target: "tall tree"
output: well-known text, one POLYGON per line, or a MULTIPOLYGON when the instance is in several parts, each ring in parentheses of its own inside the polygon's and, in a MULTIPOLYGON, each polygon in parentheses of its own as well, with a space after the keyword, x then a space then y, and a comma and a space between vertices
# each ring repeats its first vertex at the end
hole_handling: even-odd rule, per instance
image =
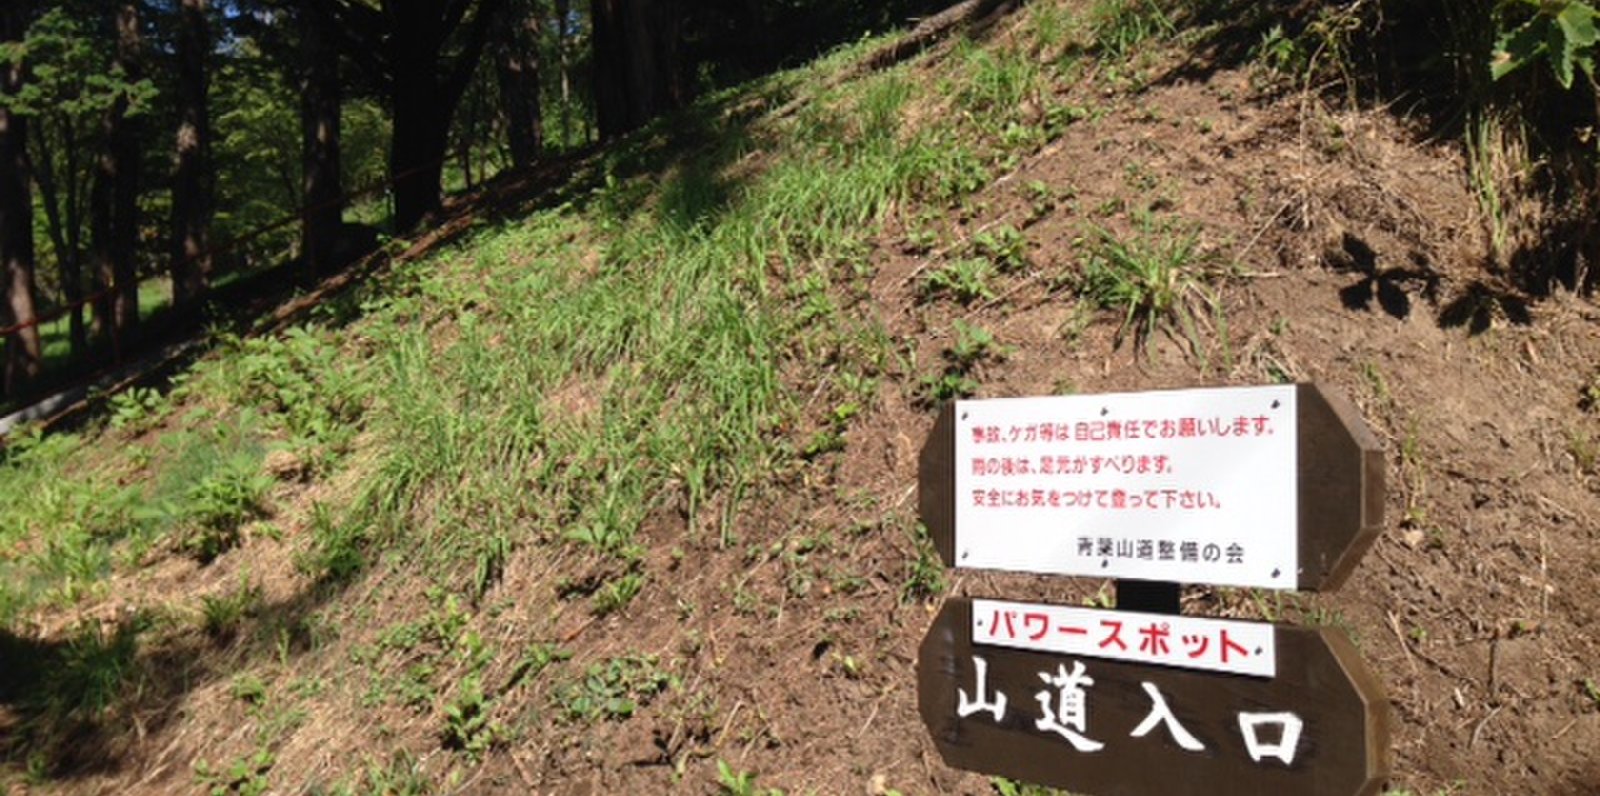
POLYGON ((392 117, 389 175, 395 203, 394 224, 398 231, 408 231, 440 206, 440 186, 452 118, 483 52, 490 29, 503 5, 503 0, 377 0, 377 8, 359 0, 313 0, 318 11, 342 40, 347 53, 383 87, 392 117))
POLYGON ((302 70, 301 74, 302 194, 301 251, 313 274, 326 274, 337 265, 337 239, 342 221, 343 195, 340 160, 341 134, 341 89, 339 77, 339 55, 336 43, 326 28, 307 5, 311 0, 301 0, 300 15, 302 70))
POLYGON ((518 168, 528 168, 534 163, 543 147, 542 112, 540 100, 541 87, 538 57, 538 47, 541 30, 539 4, 530 0, 515 0, 508 9, 508 24, 501 26, 496 49, 496 74, 502 108, 507 124, 507 138, 513 163, 518 168))
POLYGON ((571 130, 571 114, 572 108, 570 43, 574 21, 571 9, 571 0, 555 0, 556 23, 555 42, 559 70, 561 147, 570 146, 572 137, 571 130))
POLYGON ((190 307, 200 298, 206 288, 211 269, 210 230, 213 213, 213 179, 211 157, 211 133, 207 98, 208 84, 208 60, 211 44, 208 28, 208 0, 179 0, 176 49, 176 99, 178 122, 175 145, 169 262, 175 306, 190 307))
POLYGON ((24 43, 31 73, 26 84, 15 96, 19 108, 29 116, 30 173, 39 192, 39 204, 45 215, 45 229, 58 271, 57 283, 66 306, 73 355, 81 354, 87 345, 84 311, 86 265, 94 261, 85 238, 93 238, 99 205, 108 203, 110 185, 98 185, 100 134, 113 108, 127 113, 130 103, 143 102, 147 85, 124 81, 103 45, 105 32, 96 28, 101 21, 109 31, 113 18, 98 7, 58 5, 31 23, 24 43))
POLYGON ((8 57, 0 59, 0 265, 3 269, 5 300, 0 306, 0 329, 20 325, 5 341, 3 379, 6 395, 14 395, 39 373, 41 358, 40 334, 37 326, 30 323, 35 319, 35 295, 32 197, 30 188, 27 148, 27 117, 16 110, 13 101, 22 88, 26 69, 19 49, 31 14, 31 3, 26 0, 8 0, 0 9, 0 44, 8 57))
MULTIPOLYGON (((138 205, 141 154, 137 114, 140 105, 129 92, 120 92, 104 113, 101 130, 105 143, 97 162, 91 205, 91 233, 97 292, 104 297, 97 303, 97 324, 119 347, 129 340, 138 322, 138 281, 136 251, 139 224, 138 205)), ((116 7, 114 16, 115 54, 114 75, 123 85, 149 87, 143 76, 143 39, 138 4, 125 1, 116 7)))
POLYGON ((597 121, 601 138, 610 139, 639 128, 657 116, 682 104, 686 94, 680 72, 678 46, 681 30, 681 19, 676 0, 591 0, 593 38, 595 94, 597 121))

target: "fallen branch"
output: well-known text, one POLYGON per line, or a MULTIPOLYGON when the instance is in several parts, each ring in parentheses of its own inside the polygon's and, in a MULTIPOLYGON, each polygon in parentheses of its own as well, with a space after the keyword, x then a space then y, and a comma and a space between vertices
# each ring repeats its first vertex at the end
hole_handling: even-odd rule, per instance
POLYGON ((985 26, 1014 8, 1020 0, 964 0, 932 16, 925 18, 906 34, 886 44, 851 66, 834 75, 823 83, 821 91, 791 100, 771 114, 775 118, 783 118, 791 115, 816 95, 862 76, 894 66, 920 54, 960 30, 985 26))
POLYGON ((911 58, 960 29, 985 22, 991 17, 1010 10, 1015 0, 964 0, 935 15, 925 18, 907 34, 878 49, 850 70, 849 77, 887 68, 911 58))

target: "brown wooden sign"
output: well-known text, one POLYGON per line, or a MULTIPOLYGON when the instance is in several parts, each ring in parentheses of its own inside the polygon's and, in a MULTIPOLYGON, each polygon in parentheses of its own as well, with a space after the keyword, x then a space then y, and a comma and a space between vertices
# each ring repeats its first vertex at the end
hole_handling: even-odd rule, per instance
POLYGON ((1349 575, 1383 527, 1384 465, 1379 442, 1348 402, 1312 383, 1287 387, 1235 388, 1056 398, 953 402, 940 413, 919 460, 919 512, 947 566, 1320 591, 1336 589, 1349 575), (982 426, 976 416, 1003 417, 1014 406, 1023 420, 982 426))
POLYGON ((1377 793, 1388 772, 1389 710, 1382 689, 1343 634, 1332 630, 1276 626, 1277 675, 1270 678, 1223 674, 973 644, 973 602, 951 597, 923 641, 918 660, 920 712, 944 761, 953 767, 1105 796, 1158 794, 1346 796, 1377 793))

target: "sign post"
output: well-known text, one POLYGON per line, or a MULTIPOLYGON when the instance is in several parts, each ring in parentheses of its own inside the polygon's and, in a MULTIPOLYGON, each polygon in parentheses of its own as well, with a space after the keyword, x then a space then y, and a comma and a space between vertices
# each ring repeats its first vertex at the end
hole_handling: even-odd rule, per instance
POLYGON ((947 566, 1118 579, 1119 611, 977 599, 948 599, 919 651, 919 708, 942 756, 951 766, 1098 794, 1369 794, 1379 789, 1388 771, 1388 712, 1383 690, 1338 630, 1177 616, 1180 582, 1329 591, 1346 579, 1382 527, 1382 451, 1353 408, 1312 384, 956 402, 942 410, 920 459, 918 507, 947 566))

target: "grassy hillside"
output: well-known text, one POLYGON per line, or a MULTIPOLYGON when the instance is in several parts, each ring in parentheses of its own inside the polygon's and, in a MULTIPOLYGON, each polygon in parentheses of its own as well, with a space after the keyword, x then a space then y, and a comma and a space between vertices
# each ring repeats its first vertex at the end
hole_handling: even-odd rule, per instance
POLYGON ((0 783, 13 792, 376 793, 561 792, 1016 793, 1022 787, 944 768, 915 715, 915 647, 945 593, 1104 604, 1110 584, 944 572, 915 520, 915 458, 937 406, 948 399, 1315 379, 1352 397, 1389 446, 1389 528, 1349 588, 1327 596, 1188 588, 1188 611, 1346 628, 1391 691, 1397 723, 1393 793, 1583 792, 1600 781, 1586 750, 1600 742, 1600 643, 1589 636, 1597 466, 1595 306, 1583 295, 1529 295, 1496 272, 1497 235, 1467 149, 1418 136, 1408 121, 1313 91, 1269 55, 1220 61, 1227 26, 1140 0, 1038 1, 896 67, 859 68, 884 41, 863 41, 807 67, 715 96, 560 174, 460 203, 448 242, 395 250, 371 280, 331 296, 282 332, 216 331, 209 354, 167 385, 116 394, 87 429, 11 439, 0 462, 0 783))

